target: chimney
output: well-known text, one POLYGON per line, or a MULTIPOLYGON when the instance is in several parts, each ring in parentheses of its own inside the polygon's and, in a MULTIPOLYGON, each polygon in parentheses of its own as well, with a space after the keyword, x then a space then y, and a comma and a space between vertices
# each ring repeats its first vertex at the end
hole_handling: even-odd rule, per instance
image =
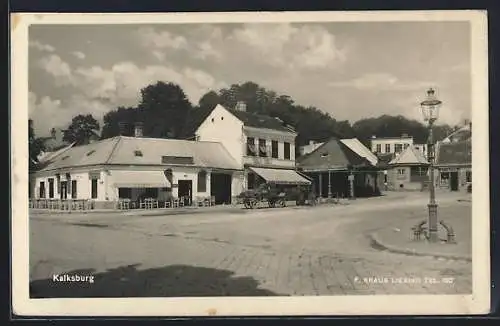
POLYGON ((404 133, 400 136, 403 138, 407 138, 408 136, 408 134, 406 133, 404 133))
POLYGON ((143 137, 143 124, 141 122, 137 122, 135 125, 134 132, 134 136, 137 137, 143 137))
POLYGON ((54 128, 52 128, 50 132, 51 134, 52 139, 55 139, 56 137, 56 129, 54 128))
POLYGON ((245 112, 246 110, 246 103, 242 101, 238 101, 236 104, 236 110, 245 112))
POLYGON ((128 125, 124 122, 120 122, 118 123, 119 127, 119 135, 121 136, 125 135, 126 131, 126 126, 128 125))

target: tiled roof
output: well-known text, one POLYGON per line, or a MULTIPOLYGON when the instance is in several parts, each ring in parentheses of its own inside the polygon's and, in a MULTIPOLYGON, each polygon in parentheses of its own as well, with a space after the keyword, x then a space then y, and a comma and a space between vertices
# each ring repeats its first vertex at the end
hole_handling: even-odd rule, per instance
POLYGON ((427 160, 425 158, 422 153, 413 146, 408 146, 406 149, 389 162, 389 165, 422 165, 429 164, 427 160))
POLYGON ((443 143, 458 142, 469 140, 470 140, 472 136, 471 125, 466 125, 455 131, 442 140, 443 143))
POLYGON ((351 149, 340 140, 336 138, 333 138, 322 145, 312 152, 297 159, 297 165, 304 170, 311 169, 346 169, 350 166, 370 166, 371 164, 368 160, 351 149))
POLYGON ((377 156, 370 151, 367 147, 356 138, 353 138, 349 139, 341 139, 342 143, 349 147, 350 149, 359 155, 367 159, 373 166, 377 165, 378 160, 377 156))
POLYGON ((115 164, 126 165, 163 165, 162 160, 163 155, 172 158, 177 158, 192 157, 192 164, 179 161, 178 165, 226 169, 238 169, 240 168, 236 161, 232 158, 222 144, 213 142, 200 142, 172 139, 140 138, 132 137, 118 136, 86 145, 74 147, 65 152, 54 159, 43 168, 43 170, 51 170, 61 168, 95 165, 111 165, 115 164), (136 156, 136 151, 140 155, 136 156))
POLYGON ((290 132, 295 132, 288 127, 281 121, 276 118, 264 115, 257 114, 244 111, 241 111, 232 109, 228 109, 229 113, 230 112, 240 120, 242 121, 244 125, 249 127, 260 128, 290 132))
POLYGON ((466 165, 471 164, 472 151, 471 140, 457 142, 447 143, 441 143, 438 145, 436 159, 436 165, 466 165))

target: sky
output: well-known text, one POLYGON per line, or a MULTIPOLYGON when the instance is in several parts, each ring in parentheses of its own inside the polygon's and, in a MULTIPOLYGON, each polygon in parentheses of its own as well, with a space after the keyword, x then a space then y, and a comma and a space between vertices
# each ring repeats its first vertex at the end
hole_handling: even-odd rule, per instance
POLYGON ((34 120, 35 132, 40 136, 47 135, 52 127, 66 127, 75 115, 90 113, 102 122, 103 114, 120 106, 135 106, 138 102, 141 88, 157 81, 174 82, 182 87, 192 104, 196 105, 202 94, 238 83, 251 81, 280 94, 291 96, 297 104, 316 107, 338 120, 354 121, 384 114, 401 115, 422 121, 419 103, 423 100, 429 87, 434 87, 439 98, 443 101, 438 122, 456 124, 471 117, 470 27, 468 22, 330 22, 326 23, 178 24, 134 25, 30 25, 29 33, 29 117, 34 120))

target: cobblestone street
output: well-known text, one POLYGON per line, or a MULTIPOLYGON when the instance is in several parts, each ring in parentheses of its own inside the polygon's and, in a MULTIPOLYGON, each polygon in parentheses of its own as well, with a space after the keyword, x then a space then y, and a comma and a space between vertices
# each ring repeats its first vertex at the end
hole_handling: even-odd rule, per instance
MULTIPOLYGON (((139 216, 130 214, 44 215, 31 215, 30 244, 31 296, 36 297, 202 296, 309 295, 374 294, 454 294, 472 293, 471 261, 409 256, 380 250, 370 242, 368 235, 372 232, 398 222, 420 216, 425 217, 427 196, 418 192, 399 200, 393 196, 357 200, 348 205, 319 206, 312 208, 297 207, 219 212, 205 212, 196 214, 139 216), (54 282, 54 274, 92 275, 96 278, 92 284, 54 282)), ((471 214, 471 202, 458 201, 456 195, 445 195, 440 200, 439 212, 441 217, 471 214)))

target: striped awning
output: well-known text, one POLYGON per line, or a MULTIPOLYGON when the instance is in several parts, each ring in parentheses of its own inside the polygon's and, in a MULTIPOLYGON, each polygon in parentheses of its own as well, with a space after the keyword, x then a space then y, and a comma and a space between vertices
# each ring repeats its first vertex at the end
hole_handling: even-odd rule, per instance
POLYGON ((249 167, 250 170, 254 172, 260 176, 265 180, 270 183, 281 184, 288 184, 307 185, 311 184, 311 181, 301 175, 294 170, 288 169, 275 169, 265 168, 249 167))
POLYGON ((116 187, 129 188, 171 188, 171 183, 167 179, 163 171, 111 171, 111 177, 114 181, 113 183, 116 187))

